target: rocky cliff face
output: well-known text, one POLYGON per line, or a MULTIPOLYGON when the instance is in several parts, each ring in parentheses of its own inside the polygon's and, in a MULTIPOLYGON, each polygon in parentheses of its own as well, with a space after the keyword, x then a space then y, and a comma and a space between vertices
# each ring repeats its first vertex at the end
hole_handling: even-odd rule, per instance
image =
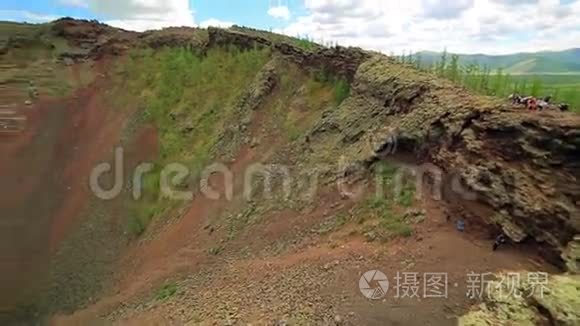
MULTIPOLYGON (((283 59, 297 63, 306 70, 328 72, 342 77, 351 83, 351 94, 338 109, 325 115, 307 138, 309 142, 303 146, 313 148, 329 134, 338 135, 340 140, 331 150, 367 167, 382 157, 385 148, 391 148, 395 139, 399 152, 412 155, 418 163, 434 163, 443 173, 460 176, 461 189, 477 196, 469 196, 470 201, 487 209, 467 213, 491 226, 500 227, 515 243, 530 239, 539 242, 553 260, 561 265, 576 266, 578 262, 573 240, 580 231, 580 183, 580 117, 572 113, 526 112, 513 108, 500 100, 474 95, 432 75, 395 62, 389 57, 355 48, 311 46, 306 48, 284 36, 235 27, 229 30, 211 28, 207 30, 178 28, 140 34, 115 29, 93 22, 64 19, 53 24, 53 32, 83 50, 61 54, 78 60, 89 60, 108 55, 120 55, 132 47, 145 46, 157 48, 165 46, 189 47, 203 53, 208 47, 233 46, 241 49, 269 47, 283 59)), ((445 199, 455 204, 465 202, 463 194, 452 193, 445 199)))
MULTIPOLYGON (((395 130, 400 141, 409 145, 406 149, 414 153, 418 160, 432 162, 444 171, 457 173, 469 191, 476 193, 475 201, 491 208, 496 213, 477 216, 490 225, 498 225, 515 243, 531 238, 548 248, 555 254, 559 255, 580 231, 580 216, 578 211, 580 188, 578 181, 580 174, 580 117, 573 114, 527 112, 513 108, 494 99, 476 96, 425 73, 412 71, 408 68, 395 65, 385 58, 378 56, 363 64, 359 69, 355 85, 361 96, 368 100, 387 116, 385 120, 390 130, 395 130)), ((462 193, 455 193, 450 195, 461 198, 462 193)), ((379 141, 378 150, 383 146, 379 141)))
POLYGON ((305 69, 313 69, 318 70, 322 69, 328 71, 352 81, 357 70, 360 64, 370 57, 370 53, 357 48, 351 48, 337 47, 329 48, 318 46, 313 44, 311 49, 304 49, 297 45, 291 43, 268 38, 268 33, 264 36, 256 35, 252 35, 252 32, 259 33, 249 29, 242 29, 228 30, 213 28, 209 28, 209 46, 235 46, 244 49, 250 49, 256 47, 269 47, 305 69))

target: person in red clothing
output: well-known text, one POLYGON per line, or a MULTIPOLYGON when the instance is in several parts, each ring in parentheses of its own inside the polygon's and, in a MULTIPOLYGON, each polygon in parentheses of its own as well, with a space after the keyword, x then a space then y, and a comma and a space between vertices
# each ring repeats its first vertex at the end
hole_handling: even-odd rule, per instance
POLYGON ((537 110, 537 99, 534 97, 530 97, 527 102, 527 106, 528 110, 535 111, 537 110))

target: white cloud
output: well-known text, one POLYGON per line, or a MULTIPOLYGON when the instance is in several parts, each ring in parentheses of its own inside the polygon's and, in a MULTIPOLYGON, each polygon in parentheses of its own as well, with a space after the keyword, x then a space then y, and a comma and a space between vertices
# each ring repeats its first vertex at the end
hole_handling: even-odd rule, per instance
POLYGON ((283 19, 287 20, 290 19, 291 14, 289 8, 286 6, 276 6, 270 8, 267 13, 271 16, 278 19, 283 19))
POLYGON ((462 13, 470 8, 472 8, 474 4, 474 0, 455 0, 451 1, 447 0, 422 0, 421 2, 425 17, 429 18, 440 19, 446 19, 459 17, 462 13))
POLYGON ((7 21, 19 22, 38 23, 42 23, 51 21, 55 20, 59 18, 58 16, 37 14, 29 11, 21 10, 0 10, 0 20, 7 21))
POLYGON ((74 7, 87 8, 88 6, 88 2, 85 0, 58 0, 58 3, 61 5, 65 6, 74 7))
POLYGON ((152 29, 158 29, 173 26, 195 26, 195 22, 189 0, 128 0, 124 1, 114 0, 58 0, 63 4, 70 6, 85 7, 98 14, 106 17, 104 22, 113 26, 130 30, 141 31, 152 29))
POLYGON ((211 18, 200 23, 200 27, 205 28, 212 26, 213 27, 217 27, 226 28, 230 27, 235 24, 235 23, 227 21, 222 21, 217 19, 211 18))
POLYGON ((300 35, 307 35, 317 40, 336 41, 343 45, 354 45, 381 51, 400 53, 404 51, 441 50, 445 47, 454 52, 469 53, 483 52, 488 53, 502 53, 580 47, 580 0, 576 0, 569 4, 563 4, 558 0, 459 0, 455 1, 439 0, 416 0, 394 1, 370 0, 304 0, 307 15, 297 17, 289 25, 276 31, 293 36, 300 35))
MULTIPOLYGON (((505 53, 525 51, 554 50, 580 46, 580 0, 563 2, 559 0, 430 0, 302 0, 307 14, 291 18, 290 10, 283 1, 272 1, 268 14, 279 19, 289 19, 287 26, 275 31, 294 36, 307 36, 316 40, 335 41, 342 45, 352 45, 380 51, 400 53, 404 51, 441 50, 446 47, 449 51, 465 53, 505 53)), ((104 19, 105 23, 126 29, 140 31, 171 26, 196 26, 189 0, 56 0, 69 6, 86 7, 104 19)), ((0 19, 18 21, 40 22, 52 20, 58 17, 40 15, 24 11, 5 11, 0 11, 0 19)), ((220 20, 217 16, 198 24, 203 27, 211 26, 230 27, 234 22, 220 20)))

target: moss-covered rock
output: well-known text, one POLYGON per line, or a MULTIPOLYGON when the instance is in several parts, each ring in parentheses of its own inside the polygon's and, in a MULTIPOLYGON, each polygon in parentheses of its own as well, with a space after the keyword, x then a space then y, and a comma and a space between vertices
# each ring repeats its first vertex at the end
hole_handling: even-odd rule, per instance
MULTIPOLYGON (((459 318, 459 325, 465 326, 496 325, 562 325, 571 326, 580 324, 580 276, 556 275, 548 277, 545 288, 535 287, 531 280, 523 279, 516 288, 508 288, 512 285, 506 282, 496 281, 489 282, 484 297, 484 303, 480 304, 467 314, 459 318), (512 294, 518 292, 519 296, 512 294), (512 291, 510 295, 505 294, 512 291)), ((498 275, 499 279, 506 276, 498 275)))
POLYGON ((568 243, 568 245, 563 254, 562 257, 566 264, 567 269, 572 273, 580 274, 580 235, 576 235, 573 240, 568 243))
POLYGON ((549 278, 549 284, 546 289, 545 293, 534 292, 530 302, 543 310, 544 314, 548 313, 551 321, 558 325, 580 325, 580 276, 564 275, 557 275, 549 278))

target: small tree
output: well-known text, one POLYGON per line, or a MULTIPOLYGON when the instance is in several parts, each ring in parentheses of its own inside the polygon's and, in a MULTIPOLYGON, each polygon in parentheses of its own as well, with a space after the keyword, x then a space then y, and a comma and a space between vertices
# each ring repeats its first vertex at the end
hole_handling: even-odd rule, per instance
POLYGON ((414 64, 417 69, 421 69, 422 67, 422 60, 421 53, 419 52, 417 52, 415 56, 414 64))
POLYGON ((479 82, 478 77, 479 79, 480 66, 475 63, 470 63, 465 67, 464 84, 465 85, 470 89, 477 91, 478 89, 479 82))
POLYGON ((490 82, 491 70, 488 65, 484 65, 483 70, 479 77, 479 85, 478 90, 484 94, 485 94, 489 95, 490 91, 490 87, 489 86, 490 82))
POLYGON ((449 63, 449 64, 446 69, 446 77, 455 82, 458 82, 460 79, 460 71, 459 60, 459 56, 455 54, 453 54, 449 63))
POLYGON ((439 76, 443 76, 445 75, 445 71, 447 64, 447 52, 446 48, 445 48, 442 54, 439 62, 437 65, 436 71, 439 76))
POLYGON ((501 95, 503 85, 504 81, 503 80, 503 68, 498 68, 494 77, 493 88, 492 86, 493 94, 494 95, 501 95))

